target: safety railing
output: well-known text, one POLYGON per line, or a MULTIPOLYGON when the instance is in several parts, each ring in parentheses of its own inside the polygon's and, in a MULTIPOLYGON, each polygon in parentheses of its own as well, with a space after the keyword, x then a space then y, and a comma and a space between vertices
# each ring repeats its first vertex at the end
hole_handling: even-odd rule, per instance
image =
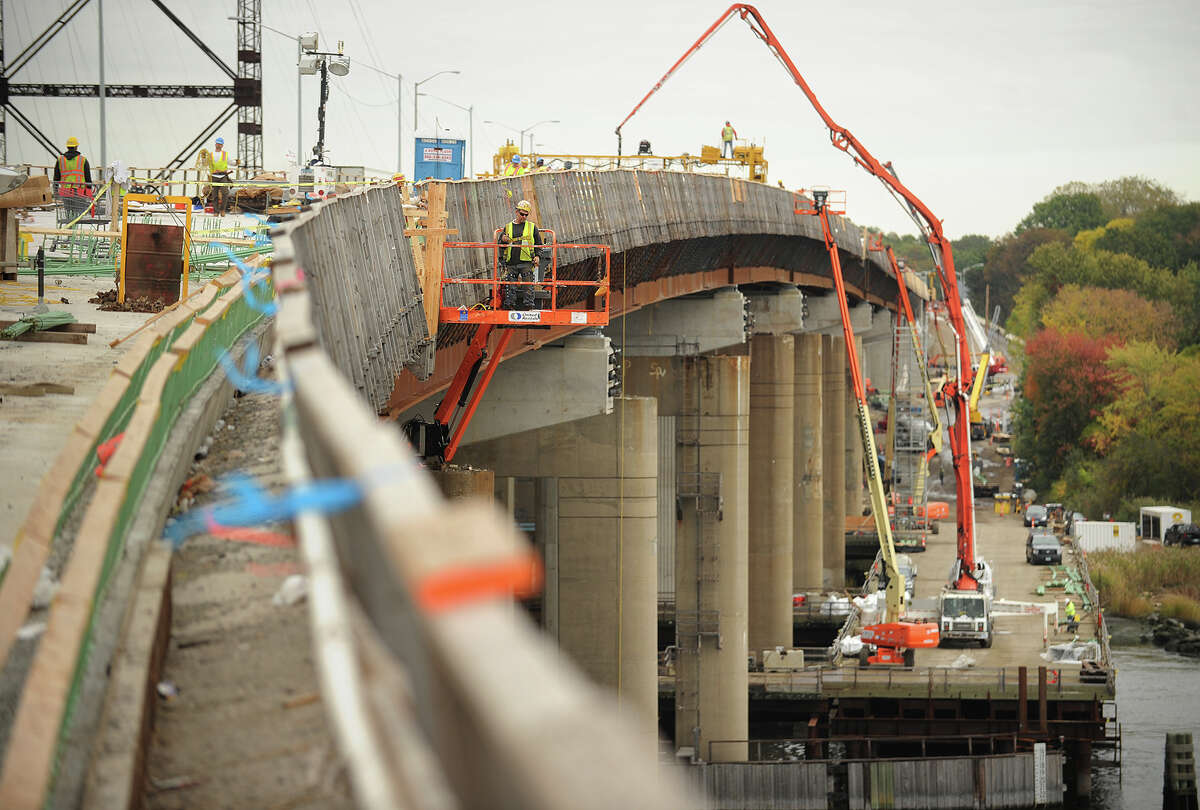
MULTIPOLYGON (((863 668, 848 666, 835 666, 792 671, 755 674, 769 692, 833 695, 840 694, 864 694, 893 689, 907 689, 914 694, 937 696, 989 695, 994 698, 1016 698, 1019 693, 1019 667, 985 668, 918 667, 863 668)), ((1036 697, 1041 669, 1045 669, 1047 693, 1057 700, 1111 693, 1104 673, 1095 674, 1076 666, 1059 664, 1028 669, 1027 687, 1036 697)))
POLYGON ((439 318, 440 323, 469 323, 604 326, 609 322, 611 251, 606 244, 558 243, 552 229, 540 230, 551 239, 547 245, 500 244, 498 228, 495 242, 446 242, 445 249, 475 249, 489 256, 490 272, 469 277, 442 276, 439 318), (500 262, 501 251, 524 250, 531 252, 531 263, 547 271, 528 280, 505 276, 511 266, 500 262), (481 304, 452 306, 452 301, 479 300, 479 295, 453 295, 457 285, 488 288, 481 304), (599 256, 581 257, 576 261, 560 262, 562 252, 572 250, 599 251, 599 256), (547 306, 536 305, 536 301, 544 302, 547 306), (524 297, 526 304, 518 303, 524 297))
POLYGON ((1012 732, 994 733, 883 736, 859 735, 818 735, 796 738, 732 740, 712 740, 708 742, 708 762, 729 761, 720 756, 723 748, 746 752, 745 762, 760 762, 818 761, 830 758, 831 745, 856 746, 857 752, 853 759, 897 758, 895 746, 904 745, 906 749, 900 757, 912 757, 919 751, 922 758, 926 758, 931 747, 960 746, 966 756, 1011 753, 1021 750, 1031 750, 1033 741, 1012 732), (886 754, 879 749, 886 745, 889 750, 886 754))
POLYGON ((399 433, 379 419, 324 348, 328 323, 315 319, 314 282, 321 280, 310 239, 324 234, 324 219, 355 201, 354 196, 319 205, 292 227, 277 232, 273 270, 280 295, 277 354, 291 392, 285 415, 286 441, 302 442, 304 473, 315 485, 332 480, 358 483, 363 496, 348 509, 328 517, 310 513, 298 527, 302 549, 330 546, 337 583, 317 598, 345 601, 346 612, 360 616, 352 632, 326 625, 314 628, 318 671, 342 673, 322 683, 330 708, 329 717, 362 807, 392 807, 431 804, 462 807, 585 808, 699 806, 672 774, 659 773, 654 758, 653 721, 639 738, 610 698, 588 683, 512 603, 513 593, 536 582, 529 548, 499 512, 486 506, 446 503, 399 433), (329 644, 330 636, 342 639, 340 654, 329 644))

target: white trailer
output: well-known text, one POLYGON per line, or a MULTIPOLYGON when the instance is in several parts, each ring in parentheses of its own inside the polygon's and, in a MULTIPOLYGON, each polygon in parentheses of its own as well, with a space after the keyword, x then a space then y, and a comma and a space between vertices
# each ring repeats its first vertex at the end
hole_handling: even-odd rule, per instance
POLYGON ((1131 551, 1135 550, 1136 528, 1133 522, 1085 521, 1076 521, 1073 525, 1073 536, 1077 547, 1086 552, 1105 550, 1131 551))
POLYGON ((1140 509, 1139 519, 1140 535, 1143 540, 1156 540, 1161 542, 1167 529, 1174 525, 1193 522, 1191 510, 1173 506, 1165 506, 1144 507, 1140 509))

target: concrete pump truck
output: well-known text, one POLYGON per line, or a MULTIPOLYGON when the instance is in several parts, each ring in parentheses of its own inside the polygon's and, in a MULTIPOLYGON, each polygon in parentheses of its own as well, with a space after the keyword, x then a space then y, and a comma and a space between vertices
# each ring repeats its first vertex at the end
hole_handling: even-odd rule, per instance
MULTIPOLYGON (((827 127, 832 145, 850 156, 856 164, 877 178, 904 207, 921 232, 931 252, 953 330, 956 350, 948 376, 940 391, 946 407, 953 411, 949 434, 956 489, 956 557, 939 600, 940 640, 963 639, 976 640, 986 647, 991 645, 993 587, 990 567, 976 556, 975 542, 974 487, 971 469, 969 387, 972 362, 951 245, 940 221, 917 196, 901 182, 891 163, 880 163, 850 131, 837 124, 826 111, 758 10, 752 5, 737 3, 730 6, 653 86, 616 128, 619 154, 622 128, 657 90, 728 21, 739 17, 778 59, 827 127)), ((895 581, 903 588, 903 579, 895 569, 894 554, 884 553, 884 563, 888 568, 889 591, 895 581)), ((901 652, 898 645, 881 659, 889 663, 901 652)), ((886 509, 881 522, 877 514, 876 524, 888 525, 886 509)), ((838 290, 843 310, 845 306, 845 292, 838 290)), ((874 459, 874 453, 867 450, 867 458, 874 459)), ((897 284, 905 284, 904 278, 897 278, 897 284)), ((873 509, 879 510, 872 495, 873 509)), ((885 535, 880 531, 881 544, 885 535)))

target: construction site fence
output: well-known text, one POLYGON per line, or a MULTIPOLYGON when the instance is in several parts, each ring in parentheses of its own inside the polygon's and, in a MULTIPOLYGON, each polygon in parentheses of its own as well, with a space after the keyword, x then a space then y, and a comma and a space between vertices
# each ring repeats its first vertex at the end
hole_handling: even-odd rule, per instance
POLYGON ((843 805, 851 810, 868 810, 880 807, 968 810, 1062 806, 1064 755, 1054 750, 1039 752, 917 759, 845 760, 838 762, 710 762, 682 769, 692 783, 702 787, 706 795, 705 810, 744 810, 748 808, 786 808, 790 810, 824 810, 831 806, 830 784, 844 784, 843 805))
MULTIPOLYGON (((654 722, 643 719, 636 729, 611 697, 592 685, 513 604, 513 592, 536 584, 531 548, 492 504, 447 503, 394 424, 381 422, 345 367, 327 349, 340 335, 320 333, 331 321, 317 316, 316 298, 326 281, 312 266, 316 234, 337 233, 348 211, 365 227, 382 227, 393 202, 370 191, 316 206, 305 223, 277 232, 273 272, 280 297, 275 354, 291 392, 284 407, 285 442, 303 448, 297 475, 318 484, 327 480, 356 481, 365 489, 358 504, 327 518, 310 515, 297 525, 302 553, 320 555, 325 586, 313 595, 315 611, 338 612, 326 603, 343 599, 352 633, 329 623, 313 628, 319 673, 341 673, 337 679, 321 677, 330 720, 362 807, 429 806, 429 796, 445 796, 437 806, 550 808, 677 807, 698 804, 674 774, 661 774, 655 761, 654 722), (336 652, 330 636, 353 641, 336 652)), ((407 239, 398 233, 398 240, 378 249, 402 253, 407 239)), ((336 269, 353 280, 352 267, 336 269)))
POLYGON ((244 297, 237 270, 232 270, 205 286, 138 336, 126 351, 82 420, 78 423, 43 482, 16 540, 14 556, 0 587, 0 660, 6 660, 28 612, 34 586, 50 553, 65 541, 66 525, 76 509, 82 510, 44 633, 39 641, 20 696, 0 779, 0 807, 41 807, 51 791, 88 668, 96 617, 114 571, 123 556, 126 539, 160 455, 178 417, 224 356, 264 315, 244 297), (96 448, 115 439, 118 443, 107 463, 100 466, 96 448))

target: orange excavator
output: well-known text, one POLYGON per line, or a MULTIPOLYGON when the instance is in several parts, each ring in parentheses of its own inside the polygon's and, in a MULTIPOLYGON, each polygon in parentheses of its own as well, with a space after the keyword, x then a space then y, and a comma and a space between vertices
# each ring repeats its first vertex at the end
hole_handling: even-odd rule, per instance
MULTIPOLYGON (((850 156, 855 163, 878 179, 912 217, 929 246, 955 335, 955 362, 941 391, 945 404, 955 412, 949 433, 955 478, 957 538, 956 560, 941 600, 951 612, 959 610, 963 601, 973 603, 963 617, 949 615, 942 610, 941 628, 969 617, 976 626, 976 607, 990 614, 990 569, 976 558, 969 424, 968 390, 971 358, 950 240, 944 233, 941 222, 917 196, 903 184, 890 163, 880 163, 850 131, 836 123, 824 108, 758 10, 752 5, 736 3, 729 7, 661 77, 615 129, 619 140, 624 126, 683 64, 731 19, 740 18, 780 62, 827 127, 832 145, 850 156)), ((991 638, 991 616, 985 614, 982 618, 987 628, 987 644, 991 638)))

